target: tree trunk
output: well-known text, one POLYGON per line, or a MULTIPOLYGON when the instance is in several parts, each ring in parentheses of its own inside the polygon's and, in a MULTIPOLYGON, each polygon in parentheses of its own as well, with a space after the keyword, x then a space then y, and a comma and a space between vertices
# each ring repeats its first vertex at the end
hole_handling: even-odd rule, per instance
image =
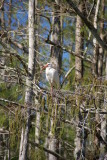
MULTIPOLYGON (((40 131, 40 112, 38 111, 36 112, 36 119, 35 124, 36 122, 35 133, 35 142, 38 143, 39 143, 39 139, 40 131)), ((39 108, 38 104, 37 106, 37 102, 36 104, 37 107, 38 106, 38 107, 35 108, 37 108, 37 111, 39 108)))
POLYGON ((71 8, 73 8, 75 12, 76 12, 78 16, 80 16, 83 21, 89 29, 94 37, 95 37, 100 45, 106 50, 107 50, 107 46, 105 42, 101 40, 100 36, 98 35, 97 31, 88 19, 87 21, 87 17, 86 19, 85 15, 82 14, 82 11, 79 10, 76 5, 72 0, 66 0, 68 4, 69 4, 71 8))
MULTIPOLYGON (((35 105, 37 110, 36 113, 36 119, 35 124, 36 122, 35 129, 35 142, 38 143, 39 143, 40 128, 40 113, 39 108, 40 110, 40 105, 37 99, 35 97, 35 105)), ((39 51, 39 45, 38 47, 39 39, 39 35, 38 37, 39 31, 39 22, 40 24, 39 14, 37 14, 38 0, 35 0, 35 16, 36 14, 35 18, 36 32, 35 30, 36 34, 35 43, 36 47, 36 51, 39 51)), ((37 93, 35 90, 35 95, 37 95, 37 93)), ((36 82, 36 78, 35 76, 35 80, 36 82)), ((38 72, 37 69, 36 71, 38 72)), ((37 147, 36 148, 37 150, 37 147)))
MULTIPOLYGON (((100 134, 100 123, 99 125, 100 117, 99 110, 100 104, 98 100, 97 101, 97 97, 99 97, 99 96, 98 94, 95 98, 95 104, 97 107, 95 117, 95 140, 94 138, 95 146, 95 157, 97 158, 99 154, 100 150, 99 152, 100 144, 99 140, 97 136, 98 135, 100 134)), ((98 60, 99 50, 99 46, 97 41, 95 37, 93 40, 94 49, 93 54, 93 75, 97 77, 98 75, 98 60)), ((96 4, 95 14, 94 19, 94 24, 93 24, 96 29, 98 29, 98 16, 100 4, 100 0, 98 0, 96 4)), ((97 93, 97 87, 96 89, 96 95, 97 93)))
MULTIPOLYGON (((83 55, 83 40, 84 42, 83 36, 83 32, 81 30, 82 26, 83 28, 83 23, 81 18, 78 16, 77 15, 76 28, 76 36, 75 41, 76 39, 75 50, 75 54, 77 55, 81 55, 79 56, 83 55)), ((76 81, 82 80, 81 79, 83 76, 83 60, 81 58, 77 57, 75 59, 75 75, 76 81)), ((82 2, 79 6, 79 8, 82 12, 84 6, 83 6, 82 2)))
MULTIPOLYGON (((54 115, 54 109, 51 110, 53 111, 52 115, 50 127, 52 128, 50 128, 49 139, 49 149, 53 151, 54 152, 58 151, 57 150, 58 145, 57 147, 58 142, 57 138, 55 134, 55 129, 54 128, 55 126, 53 125, 56 125, 54 121, 56 120, 53 118, 57 118, 55 116, 57 115, 54 115), (54 131, 53 132, 53 130, 54 130, 54 131)), ((57 157, 56 157, 51 154, 50 153, 48 159, 51 160, 57 160, 57 157)), ((56 111, 56 106, 55 109, 56 111)))
MULTIPOLYGON (((60 2, 56 0, 55 0, 56 4, 54 4, 54 10, 52 20, 52 28, 51 41, 52 41, 56 44, 61 45, 61 38, 62 40, 61 33, 61 26, 62 28, 61 24, 62 26, 61 20, 61 16, 59 15, 61 8, 60 10, 59 4, 60 2)), ((56 46, 51 46, 51 57, 54 57, 58 59, 59 70, 60 68, 61 70, 62 62, 62 52, 60 48, 56 46)))
MULTIPOLYGON (((85 155, 85 141, 81 140, 84 139, 84 130, 81 130, 83 129, 79 127, 79 123, 82 122, 83 119, 82 114, 80 110, 80 106, 81 104, 79 102, 78 96, 76 96, 76 104, 79 109, 78 116, 77 114, 76 120, 78 123, 78 127, 76 127, 76 131, 75 146, 74 156, 76 160, 84 159, 85 155)), ((75 54, 77 55, 81 55, 79 56, 83 55, 83 49, 84 39, 84 35, 82 27, 84 26, 82 19, 77 15, 76 28, 76 34, 75 41, 76 39, 75 46, 75 54)), ((83 76, 83 60, 80 58, 76 56, 75 59, 75 71, 76 87, 76 93, 80 92, 79 91, 78 89, 79 83, 80 83, 83 76)), ((84 1, 81 1, 79 5, 79 9, 84 15, 84 9, 85 9, 84 5, 84 1)))
MULTIPOLYGON (((105 5, 103 4, 105 4, 105 0, 102 0, 101 3, 101 16, 100 29, 100 36, 103 41, 104 41, 104 34, 103 36, 104 30, 104 18, 105 8, 104 10, 105 5)), ((104 50, 100 45, 99 49, 99 53, 98 62, 98 76, 102 77, 100 76, 102 76, 103 66, 103 60, 104 54, 104 50)))
MULTIPOLYGON (((4 0, 2 3, 2 7, 3 9, 1 11, 1 18, 0 16, 1 22, 1 30, 3 34, 5 27, 4 13, 4 0)), ((0 69, 1 71, 1 78, 4 82, 5 80, 5 70, 4 69, 0 69)), ((5 57, 2 57, 2 55, 0 55, 0 61, 2 65, 5 65, 5 57)), ((3 47, 2 50, 4 50, 3 47)), ((1 35, 1 37, 2 37, 2 36, 1 35)))
MULTIPOLYGON (((93 40, 94 49, 93 58, 93 75, 96 76, 98 75, 98 60, 99 50, 99 46, 97 41, 95 37, 93 40)), ((94 21, 94 26, 97 30, 98 27, 97 25, 98 23, 98 15, 100 4, 100 0, 98 0, 96 6, 95 14, 94 21)))
POLYGON ((106 54, 106 67, 105 67, 106 79, 107 81, 107 52, 106 54))
MULTIPOLYGON (((52 21, 52 29, 51 40, 57 44, 61 45, 62 40, 61 33, 61 29, 62 25, 61 20, 62 20, 59 14, 60 8, 59 3, 60 5, 60 1, 56 0, 55 0, 56 4, 54 4, 53 14, 52 21)), ((57 106, 56 108, 58 101, 57 103, 57 99, 54 99, 54 100, 56 104, 54 104, 53 108, 52 106, 52 111, 51 122, 50 126, 49 141, 49 149, 55 152, 57 152, 59 148, 59 145, 56 135, 54 128, 55 130, 55 125, 56 125, 60 123, 55 124, 55 120, 57 116, 57 106)), ((51 46, 51 57, 55 57, 57 60, 59 69, 61 69, 62 63, 62 53, 61 49, 56 46, 51 46)), ((54 156, 50 154, 49 155, 48 159, 51 160, 57 160, 57 157, 54 156)))
MULTIPOLYGON (((107 125, 107 119, 106 121, 107 117, 105 113, 104 115, 101 115, 101 136, 106 143, 107 138, 106 140, 107 129, 106 131, 107 125)), ((102 17, 100 24, 100 34, 101 32, 100 36, 103 41, 104 39, 104 34, 103 36, 104 30, 104 19, 103 21, 104 17, 105 9, 104 11, 105 4, 104 6, 105 2, 105 0, 102 0, 101 3, 101 19, 102 17)), ((98 74, 100 77, 100 78, 102 77, 103 65, 104 50, 101 46, 99 49, 99 53, 98 66, 98 74)), ((104 159, 104 157, 106 153, 106 145, 102 143, 100 143, 100 160, 103 159, 104 159)), ((106 112, 107 110, 105 99, 107 95, 106 90, 105 91, 105 96, 103 106, 100 107, 103 107, 103 111, 106 112)), ((106 71, 107 73, 107 69, 106 67, 106 71)), ((107 81, 107 78, 106 79, 107 81)))
POLYGON ((25 97, 26 113, 24 110, 24 114, 26 117, 25 116, 26 120, 26 123, 25 128, 22 128, 21 138, 20 147, 19 160, 26 160, 27 158, 27 152, 28 140, 30 125, 30 116, 31 112, 30 107, 32 105, 33 83, 32 83, 34 79, 35 65, 35 51, 34 53, 35 45, 35 32, 34 28, 35 16, 35 0, 29 0, 29 15, 28 19, 29 23, 29 50, 28 65, 28 69, 29 73, 26 81, 26 90, 25 97))

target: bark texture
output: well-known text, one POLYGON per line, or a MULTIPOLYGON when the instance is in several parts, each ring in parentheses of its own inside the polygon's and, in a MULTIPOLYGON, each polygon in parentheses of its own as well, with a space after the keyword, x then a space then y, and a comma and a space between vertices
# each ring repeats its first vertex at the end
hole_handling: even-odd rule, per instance
MULTIPOLYGON (((77 15, 76 26, 76 34, 75 38, 76 42, 75 49, 75 54, 78 55, 82 56, 83 54, 83 46, 84 42, 82 29, 83 25, 83 22, 81 18, 77 15)), ((75 61, 75 75, 76 81, 82 80, 81 79, 83 76, 83 60, 80 58, 76 56, 75 61)), ((79 6, 79 8, 82 12, 84 8, 84 6, 82 2, 79 6)))
POLYGON ((30 125, 30 118, 31 110, 29 109, 32 104, 33 88, 33 83, 32 83, 34 79, 35 65, 35 55, 34 51, 35 47, 35 32, 34 28, 35 14, 35 0, 29 0, 29 15, 28 19, 29 23, 29 50, 28 65, 28 69, 29 73, 26 81, 26 86, 27 86, 26 88, 25 97, 26 113, 24 110, 24 115, 26 119, 26 121, 25 128, 22 128, 21 138, 20 147, 19 160, 26 160, 27 158, 27 154, 28 140, 30 125))
MULTIPOLYGON (((54 4, 54 10, 52 18, 52 28, 51 41, 55 43, 56 44, 61 45, 61 38, 62 40, 61 33, 61 26, 62 28, 61 24, 62 25, 61 21, 60 10, 61 10, 59 4, 60 2, 56 0, 56 2, 55 0, 56 4, 54 4)), ((60 68, 61 70, 62 60, 62 52, 60 48, 56 46, 51 46, 51 57, 54 57, 58 59, 59 70, 60 68)))
MULTIPOLYGON (((40 128, 40 110, 39 112, 40 106, 39 102, 36 97, 35 98, 35 105, 37 110, 36 115, 36 119, 35 124, 36 122, 35 131, 35 142, 38 143, 39 143, 40 128)), ((35 20, 36 32, 35 30, 36 35, 35 40, 36 50, 38 53, 39 49, 39 44, 38 46, 39 40, 39 35, 38 37, 39 31, 39 27, 40 21, 39 14, 37 12, 38 4, 38 0, 35 0, 35 13, 36 17, 35 15, 35 20)), ((37 97, 37 93, 35 90, 35 94, 37 97)), ((35 83, 37 78, 38 77, 35 77, 35 83)), ((36 71, 38 72, 37 68, 36 71)), ((37 147, 36 148, 37 150, 37 147)))
MULTIPOLYGON (((105 114, 103 115, 101 115, 101 136, 106 143, 107 141, 107 135, 106 137, 107 131, 107 115, 105 114)), ((99 49, 99 53, 98 66, 98 76, 101 78, 103 74, 102 71, 103 73, 103 64, 104 50, 101 46, 99 49)), ((104 3, 105 5, 105 0, 102 0, 101 3, 101 17, 102 19, 100 23, 100 36, 103 41, 104 39, 104 34, 103 36, 104 30, 104 20, 105 8, 104 3)), ((102 143, 100 143, 100 159, 104 159, 104 157, 106 154, 107 148, 106 144, 102 143)), ((107 105, 105 101, 105 100, 107 96, 107 92, 105 88, 104 102, 102 106, 100 107, 103 107, 103 111, 106 112, 107 112, 107 105)), ((106 71, 107 73, 107 69, 106 67, 106 71)), ((107 78, 106 76, 106 81, 107 79, 107 78)), ((107 74, 105 75, 107 76, 107 74)))
MULTIPOLYGON (((62 40, 61 33, 61 26, 62 28, 61 18, 59 12, 60 14, 60 5, 59 7, 60 1, 55 0, 56 4, 55 2, 53 10, 52 24, 52 28, 51 41, 52 41, 57 44, 60 45, 61 45, 62 40)), ((55 119, 57 119, 57 106, 56 108, 58 101, 57 103, 57 99, 54 99, 54 101, 57 104, 54 104, 53 108, 52 106, 52 111, 51 122, 50 126, 49 141, 49 149, 55 152, 57 152, 59 148, 59 144, 56 136, 55 129, 55 119)), ((56 46, 51 46, 51 57, 53 57, 57 59, 58 64, 57 67, 58 65, 59 69, 61 69, 62 63, 62 52, 60 48, 56 46)), ((48 159, 51 160, 57 160, 57 157, 54 156, 50 154, 49 155, 48 159)))
MULTIPOLYGON (((93 58, 93 75, 96 75, 97 77, 98 73, 98 60, 99 50, 99 46, 97 41, 95 37, 93 40, 94 49, 93 58)), ((98 27, 98 16, 100 4, 100 0, 98 0, 96 6, 95 14, 94 21, 94 28, 97 29, 98 27)))
MULTIPOLYGON (((52 106, 52 110, 51 121, 50 126, 49 141, 49 150, 53 151, 53 152, 57 153, 58 149, 58 141, 56 135, 56 126, 54 126, 58 124, 55 123, 55 121, 57 118, 57 105, 54 104, 54 106, 52 106)), ((51 160, 57 160, 57 157, 56 157, 51 154, 49 154, 48 159, 51 160)), ((55 100, 56 102, 57 104, 57 100, 55 100)))
MULTIPOLYGON (((83 141, 84 137, 83 138, 84 133, 84 129, 83 129, 79 127, 79 123, 81 123, 83 119, 80 109, 80 105, 81 105, 79 102, 78 95, 76 98, 76 104, 79 109, 78 114, 76 118, 77 123, 78 121, 78 126, 76 128, 76 132, 75 145, 74 156, 76 160, 84 159, 85 155, 85 142, 83 141)), ((77 15, 76 26, 76 31, 75 35, 76 33, 75 41, 76 39, 75 46, 75 54, 78 55, 82 56, 83 55, 83 51, 84 37, 83 28, 84 24, 81 18, 77 15)), ((83 76, 83 60, 80 58, 76 56, 75 59, 75 71, 76 87, 76 93, 78 93, 79 92, 78 87, 79 84, 83 76)), ((81 1, 79 5, 79 9, 82 13, 83 15, 84 13, 84 8, 85 10, 84 5, 85 5, 84 1, 81 1)))
MULTIPOLYGON (((2 33, 4 29, 5 29, 5 25, 4 14, 4 0, 2 3, 1 18, 0 16, 1 24, 1 32, 2 33)), ((5 70, 4 69, 0 69, 1 73, 2 80, 5 81, 5 70)), ((0 54, 0 61, 2 65, 5 65, 5 57, 2 57, 0 54)), ((4 38, 2 36, 2 34, 1 34, 1 38, 3 38, 3 42, 4 40, 4 38)), ((3 48, 2 50, 4 50, 3 48)))
MULTIPOLYGON (((104 17, 105 9, 104 8, 105 0, 102 0, 101 3, 101 16, 100 29, 100 36, 103 41, 104 41, 104 34, 103 36, 104 30, 104 17)), ((102 76, 103 66, 103 60, 104 54, 104 50, 100 45, 99 49, 99 53, 98 64, 98 76, 102 77, 100 76, 102 76)))

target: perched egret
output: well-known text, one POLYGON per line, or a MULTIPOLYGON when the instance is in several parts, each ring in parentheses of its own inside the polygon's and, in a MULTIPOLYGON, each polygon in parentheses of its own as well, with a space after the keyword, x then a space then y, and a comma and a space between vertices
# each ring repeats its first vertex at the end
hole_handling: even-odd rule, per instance
POLYGON ((44 66, 43 67, 42 69, 46 69, 46 78, 49 83, 51 87, 51 95, 53 95, 53 85, 55 88, 59 88, 60 85, 59 80, 59 76, 57 68, 56 69, 52 63, 48 63, 44 66))

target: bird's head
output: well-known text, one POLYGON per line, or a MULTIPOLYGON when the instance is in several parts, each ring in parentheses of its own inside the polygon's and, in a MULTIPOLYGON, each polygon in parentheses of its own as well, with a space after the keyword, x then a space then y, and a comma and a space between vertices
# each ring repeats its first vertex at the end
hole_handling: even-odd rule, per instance
POLYGON ((52 63, 48 63, 42 67, 42 70, 46 69, 48 67, 52 67, 51 64, 52 63))

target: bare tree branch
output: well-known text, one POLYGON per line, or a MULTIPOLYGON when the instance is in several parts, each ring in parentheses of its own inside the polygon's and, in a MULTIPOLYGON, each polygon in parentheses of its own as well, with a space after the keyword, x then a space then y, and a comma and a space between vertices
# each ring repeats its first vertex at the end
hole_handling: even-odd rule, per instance
POLYGON ((1 30, 0 32, 0 36, 1 38, 5 38, 8 39, 8 42, 11 43, 17 47, 22 50, 26 53, 28 53, 28 49, 23 45, 15 40, 16 39, 12 40, 13 39, 9 36, 8 32, 9 33, 8 31, 4 30, 4 27, 2 32, 1 30))
POLYGON ((89 19, 90 16, 94 8, 95 4, 95 0, 93 0, 93 4, 90 10, 87 18, 89 19))
POLYGON ((56 46, 63 50, 64 51, 69 53, 80 58, 85 60, 91 63, 92 63, 92 60, 84 56, 74 54, 76 53, 66 48, 61 45, 57 44, 52 41, 48 39, 44 39, 42 38, 45 42, 54 46, 56 46))
POLYGON ((39 148, 40 149, 44 150, 45 152, 49 152, 48 153, 53 155, 61 160, 66 160, 66 159, 57 153, 52 151, 53 150, 50 150, 44 147, 37 143, 30 141, 29 142, 29 143, 39 148))
POLYGON ((2 0, 0 8, 1 11, 3 8, 4 0, 2 0))
MULTIPOLYGON (((26 64, 22 59, 22 57, 18 54, 17 53, 14 49, 14 52, 10 52, 10 50, 11 48, 6 45, 6 44, 1 41, 3 40, 0 40, 0 43, 4 48, 7 53, 9 53, 17 58, 22 64, 27 74, 28 74, 28 69, 26 64)), ((1 39, 1 38, 0 37, 0 39, 1 39)))
POLYGON ((98 34, 97 30, 93 27, 92 23, 89 23, 91 22, 87 20, 87 19, 80 11, 77 7, 75 3, 74 5, 74 2, 71 0, 66 0, 67 2, 70 6, 70 7, 74 9, 78 16, 82 17, 81 18, 89 29, 94 36, 97 40, 98 42, 102 47, 103 48, 106 50, 107 50, 107 46, 105 42, 103 41, 102 40, 98 34))
POLYGON ((69 75, 75 67, 75 64, 73 67, 69 69, 69 70, 66 74, 61 85, 61 89, 65 81, 69 75))

